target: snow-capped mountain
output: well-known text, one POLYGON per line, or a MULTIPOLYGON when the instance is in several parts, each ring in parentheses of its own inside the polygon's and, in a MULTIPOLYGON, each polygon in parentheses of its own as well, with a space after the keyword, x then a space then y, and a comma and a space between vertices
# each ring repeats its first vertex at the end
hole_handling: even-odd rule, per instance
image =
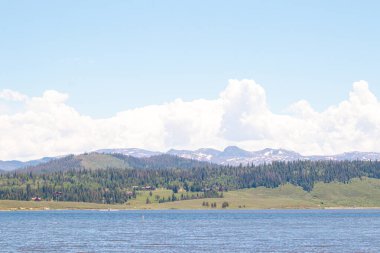
MULTIPOLYGON (((247 151, 235 146, 229 146, 222 151, 209 148, 203 148, 195 150, 178 150, 172 149, 166 152, 158 152, 135 148, 115 149, 104 149, 96 150, 95 153, 113 154, 117 153, 139 158, 143 158, 166 154, 180 157, 190 159, 224 165, 232 165, 234 166, 252 164, 257 165, 266 163, 270 163, 274 161, 285 161, 308 160, 314 161, 319 160, 333 160, 337 161, 350 160, 374 161, 376 160, 380 161, 380 153, 372 152, 349 152, 336 155, 326 156, 303 156, 296 152, 283 149, 271 149, 269 148, 257 151, 247 151)), ((59 157, 47 157, 42 159, 24 162, 18 161, 0 161, 0 171, 9 171, 48 162, 59 157)))
POLYGON ((354 151, 356 152, 346 152, 341 154, 330 156, 309 156, 308 158, 311 160, 332 160, 341 161, 348 160, 352 161, 356 160, 367 161, 373 160, 371 161, 380 160, 380 153, 372 152, 360 152, 354 151))
POLYGON ((235 146, 228 146, 223 151, 219 151, 214 149, 199 149, 194 151, 184 150, 170 150, 166 153, 173 155, 176 155, 185 158, 206 161, 218 164, 228 165, 250 164, 252 163, 257 165, 258 164, 269 163, 273 161, 288 161, 301 159, 302 156, 298 153, 281 149, 266 149, 258 151, 250 152, 252 151, 247 151, 235 146))
POLYGON ((148 157, 149 157, 162 154, 161 152, 157 152, 145 150, 144 149, 132 148, 127 148, 123 149, 104 149, 96 150, 95 152, 99 153, 110 154, 122 154, 139 158, 148 157))
MULTIPOLYGON (((256 165, 278 161, 314 160, 334 160, 338 161, 347 160, 380 160, 380 153, 370 152, 350 152, 336 155, 326 156, 303 156, 296 152, 283 149, 271 149, 269 148, 257 151, 247 151, 235 146, 230 146, 221 151, 209 148, 203 148, 195 150, 180 150, 170 149, 166 154, 178 156, 184 158, 226 165, 241 165, 252 164, 256 165)), ((153 152, 141 149, 108 149, 106 150, 101 150, 95 151, 101 153, 121 153, 127 155, 138 157, 146 157, 163 154, 159 152, 153 152)))
POLYGON ((214 161, 216 156, 217 157, 221 152, 221 151, 213 149, 202 148, 194 151, 186 150, 178 150, 172 149, 167 152, 167 154, 172 155, 178 156, 184 158, 202 161, 212 162, 217 163, 215 162, 214 161))

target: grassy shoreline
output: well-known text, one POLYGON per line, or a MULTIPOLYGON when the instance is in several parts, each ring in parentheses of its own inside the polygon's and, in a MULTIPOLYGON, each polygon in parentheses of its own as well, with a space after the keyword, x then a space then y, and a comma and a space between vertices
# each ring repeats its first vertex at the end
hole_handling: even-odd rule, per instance
POLYGON ((365 207, 351 206, 330 206, 320 207, 300 206, 296 207, 288 206, 290 207, 250 208, 184 208, 179 208, 171 207, 171 208, 147 206, 148 207, 127 207, 124 205, 105 205, 97 206, 98 204, 78 202, 72 203, 74 202, 61 202, 61 205, 58 207, 47 202, 41 202, 41 206, 30 205, 30 201, 8 201, 0 200, 0 212, 17 211, 61 211, 70 210, 99 211, 130 211, 137 210, 135 211, 144 210, 380 210, 380 206, 369 206, 365 207), (5 204, 10 207, 3 207, 4 202, 9 202, 5 204))
POLYGON ((91 203, 73 202, 61 202, 43 201, 39 202, 29 201, 0 200, 0 211, 7 211, 46 210, 168 210, 172 209, 185 210, 232 210, 230 209, 243 210, 278 209, 380 209, 380 179, 362 178, 364 179, 354 179, 349 184, 337 183, 317 183, 311 192, 305 192, 299 187, 288 184, 272 189, 262 187, 251 189, 245 189, 234 191, 224 192, 224 198, 219 198, 197 199, 160 203, 155 199, 155 195, 167 197, 172 195, 171 190, 159 189, 153 192, 151 197, 148 191, 143 192, 139 192, 137 198, 132 200, 125 204, 120 204, 112 205, 91 203), (226 209, 222 208, 222 202, 228 202, 229 206, 226 209), (216 208, 211 208, 211 203, 216 203, 216 208), (208 202, 209 206, 204 206, 202 202, 208 202), (147 198, 151 201, 148 205, 146 202, 147 198))

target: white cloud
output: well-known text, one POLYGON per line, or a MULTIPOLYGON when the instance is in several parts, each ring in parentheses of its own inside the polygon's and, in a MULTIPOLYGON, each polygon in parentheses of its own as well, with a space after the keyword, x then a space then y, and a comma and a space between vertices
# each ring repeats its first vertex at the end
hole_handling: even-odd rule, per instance
POLYGON ((11 101, 25 101, 27 98, 27 96, 16 91, 14 91, 9 89, 5 89, 1 91, 0 92, 0 99, 11 101))
POLYGON ((347 100, 320 112, 315 111, 307 101, 302 100, 290 106, 286 115, 273 113, 267 106, 265 90, 258 84, 251 80, 230 80, 225 90, 214 100, 197 100, 186 102, 179 99, 163 105, 153 105, 121 112, 110 118, 96 119, 81 114, 66 104, 69 95, 52 90, 44 92, 42 96, 30 98, 15 91, 7 90, 0 91, 0 98, 7 103, 18 102, 23 104, 22 110, 10 113, 5 110, 0 110, 0 159, 27 159, 89 151, 101 148, 126 147, 136 147, 162 151, 172 148, 193 149, 203 147, 223 148, 228 145, 237 145, 250 150, 255 150, 269 147, 290 149, 306 154, 331 154, 354 150, 367 151, 380 151, 380 126, 380 104, 365 81, 355 82, 347 100))

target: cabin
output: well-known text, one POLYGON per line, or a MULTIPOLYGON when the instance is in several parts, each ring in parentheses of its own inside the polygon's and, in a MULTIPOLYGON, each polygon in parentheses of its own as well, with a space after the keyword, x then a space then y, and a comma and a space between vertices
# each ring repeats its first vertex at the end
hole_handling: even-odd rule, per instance
POLYGON ((155 190, 155 187, 151 186, 146 186, 141 188, 143 189, 141 190, 152 191, 150 190, 155 190))
POLYGON ((157 189, 153 186, 146 185, 148 186, 141 186, 143 187, 137 186, 132 186, 133 190, 146 191, 151 191, 157 189))
POLYGON ((36 196, 37 197, 33 197, 32 200, 33 201, 41 201, 42 199, 40 197, 36 196))

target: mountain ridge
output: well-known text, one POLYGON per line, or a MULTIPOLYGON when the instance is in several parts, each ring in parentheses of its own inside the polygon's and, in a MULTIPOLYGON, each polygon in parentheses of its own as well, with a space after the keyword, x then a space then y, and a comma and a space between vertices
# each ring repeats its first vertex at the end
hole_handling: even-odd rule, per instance
POLYGON ((47 162, 32 166, 22 168, 14 170, 18 173, 27 173, 31 172, 39 174, 44 173, 52 173, 57 172, 85 170, 114 169, 152 169, 154 170, 179 168, 184 169, 196 168, 215 167, 220 166, 211 163, 183 158, 166 154, 155 155, 148 157, 135 157, 118 153, 110 154, 92 152, 78 155, 71 155, 51 160, 47 162))
MULTIPOLYGON (((308 160, 312 161, 323 160, 343 161, 347 160, 351 161, 356 160, 361 160, 365 161, 374 160, 380 160, 380 153, 374 152, 360 152, 358 151, 346 152, 334 155, 313 155, 305 156, 292 150, 267 148, 255 151, 248 151, 235 146, 228 146, 222 151, 210 148, 202 148, 194 150, 183 150, 171 149, 166 152, 154 152, 152 153, 175 155, 184 158, 209 162, 222 165, 229 165, 252 164, 256 165, 278 161, 285 161, 308 160)), ((137 149, 140 155, 148 158, 151 151, 141 149, 137 149)), ((133 156, 133 152, 136 152, 136 149, 122 149, 125 151, 121 154, 133 156)), ((107 153, 117 153, 121 149, 108 149, 107 153)), ((94 152, 100 152, 98 150, 94 152)))
POLYGON ((54 157, 42 157, 44 158, 34 160, 26 161, 25 162, 16 160, 4 161, 0 160, 0 171, 11 171, 16 169, 25 168, 30 166, 34 166, 39 164, 48 162, 54 159, 57 159, 54 157))
MULTIPOLYGON (((250 164, 258 165, 266 163, 270 163, 276 161, 287 161, 308 160, 312 161, 323 160, 341 161, 348 160, 350 161, 357 160, 367 161, 372 160, 380 160, 380 153, 374 152, 360 152, 358 151, 346 152, 334 155, 315 155, 305 156, 292 150, 267 148, 255 151, 248 151, 235 146, 228 146, 223 151, 211 148, 202 148, 194 150, 183 150, 171 149, 166 152, 161 152, 135 148, 100 149, 90 153, 109 154, 121 154, 127 156, 146 159, 154 156, 167 155, 176 156, 182 158, 193 160, 221 165, 230 165, 234 166, 250 164)), ((38 165, 43 164, 62 157, 47 157, 40 159, 23 162, 15 160, 11 161, 0 161, 0 171, 12 171, 18 169, 25 168, 38 165)))

